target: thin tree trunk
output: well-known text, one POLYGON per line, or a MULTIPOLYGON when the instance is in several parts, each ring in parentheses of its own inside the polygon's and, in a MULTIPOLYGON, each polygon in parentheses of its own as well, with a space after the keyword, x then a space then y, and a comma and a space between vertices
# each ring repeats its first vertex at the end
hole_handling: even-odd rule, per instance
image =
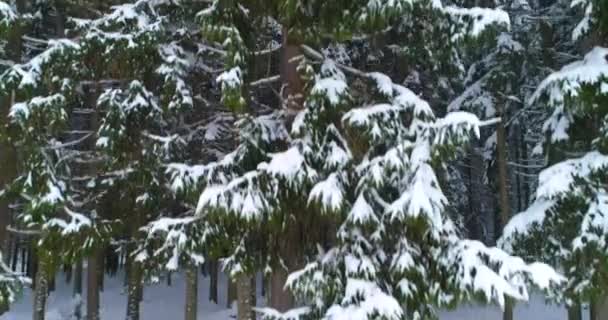
MULTIPOLYGON (((502 235, 502 231, 509 220, 511 215, 511 212, 508 193, 508 188, 509 184, 508 181, 507 160, 506 137, 506 132, 504 124, 504 119, 498 123, 496 132, 497 138, 497 152, 498 186, 499 196, 500 218, 501 223, 499 231, 502 235)), ((513 300, 509 297, 505 297, 505 309, 503 315, 503 320, 513 320, 513 309, 514 305, 513 300)), ((497 111, 498 115, 504 118, 504 113, 502 109, 502 105, 499 101, 497 105, 497 111)))
POLYGON ((97 271, 98 260, 99 256, 99 251, 98 253, 96 249, 88 258, 87 277, 87 320, 100 320, 100 311, 99 309, 100 305, 99 274, 97 271))
MULTIPOLYGON (((303 95, 304 84, 297 69, 298 65, 298 61, 293 61, 293 58, 302 55, 302 50, 299 41, 293 38, 288 34, 288 30, 284 28, 283 35, 283 50, 281 60, 281 81, 285 89, 284 92, 285 96, 284 97, 289 114, 289 122, 290 122, 303 107, 303 103, 304 99, 303 95)), ((287 124, 289 129, 290 123, 287 124)))
POLYGON ((82 297, 83 283, 82 279, 83 275, 83 264, 81 260, 79 260, 72 269, 73 271, 71 272, 73 280, 73 295, 76 302, 75 306, 74 315, 75 319, 80 320, 82 317, 82 297))
POLYGON ((185 320, 196 320, 197 318, 198 289, 198 267, 194 264, 190 264, 186 270, 186 294, 185 311, 185 320))
MULTIPOLYGON (((514 176, 516 181, 515 184, 516 188, 517 204, 517 212, 522 212, 527 205, 524 203, 523 198, 522 178, 520 174, 516 172, 514 176)), ((516 137, 512 140, 515 140, 514 151, 515 149, 515 159, 516 163, 525 163, 520 160, 522 159, 520 142, 518 138, 520 136, 517 132, 522 130, 519 124, 515 135, 516 137)))
POLYGON ((240 274, 237 279, 237 304, 238 308, 237 313, 237 320, 255 320, 252 318, 253 310, 252 292, 253 290, 251 277, 245 274, 240 274))
POLYGON ((227 293, 226 308, 231 308, 232 307, 232 303, 237 299, 237 290, 236 285, 228 275, 227 282, 228 287, 227 293))
POLYGON ((55 20, 55 24, 56 32, 58 37, 61 38, 65 37, 65 3, 63 3, 63 0, 55 0, 54 4, 55 6, 56 13, 55 20))
POLYGON ((513 319, 514 305, 514 300, 510 297, 505 296, 505 305, 503 315, 503 320, 507 320, 507 319, 511 320, 513 319))
POLYGON ((98 275, 99 291, 102 292, 104 291, 105 275, 105 251, 106 250, 102 249, 97 251, 98 256, 97 259, 97 268, 96 268, 98 275))
POLYGON ((581 309, 581 305, 579 304, 575 304, 573 305, 568 307, 567 311, 568 313, 568 320, 581 320, 582 318, 581 309))
POLYGON ((209 292, 209 300, 212 301, 217 304, 218 302, 218 262, 210 259, 209 264, 210 281, 209 292))
MULTIPOLYGON (((522 180, 523 182, 523 186, 524 208, 527 208, 530 203, 530 188, 531 190, 529 179, 528 177, 530 173, 526 165, 522 170, 524 175, 522 180)), ((525 140, 525 130, 521 130, 520 138, 521 142, 522 150, 522 157, 523 163, 528 164, 529 157, 528 152, 527 143, 525 140)))
POLYGON ((34 293, 33 310, 33 320, 44 320, 45 318, 46 306, 48 294, 48 274, 47 276, 48 267, 46 264, 46 257, 39 257, 38 262, 39 263, 36 274, 35 283, 34 293))
POLYGON ((54 291, 55 291, 56 285, 56 279, 55 275, 48 275, 48 288, 49 294, 54 291))
POLYGON ((21 270, 20 270, 22 274, 25 274, 26 272, 25 268, 26 264, 26 259, 25 255, 21 249, 20 247, 19 239, 17 236, 13 236, 12 238, 11 236, 11 249, 12 251, 11 256, 12 254, 11 261, 11 268, 13 271, 17 271, 19 256, 20 252, 22 256, 21 270))
POLYGON ((256 290, 257 292, 256 275, 252 276, 250 280, 251 284, 251 288, 250 292, 251 294, 251 298, 250 302, 252 307, 250 311, 251 317, 252 320, 256 320, 256 313, 254 309, 255 306, 256 308, 257 303, 257 299, 256 290))
POLYGON ((139 320, 140 314, 140 305, 142 292, 141 273, 141 265, 133 260, 135 259, 130 259, 129 275, 128 284, 127 297, 127 313, 126 320, 139 320))
POLYGON ((478 240, 484 240, 481 223, 480 214, 482 212, 481 203, 481 187, 484 171, 480 169, 483 168, 483 158, 474 145, 470 149, 468 159, 468 169, 469 213, 467 217, 467 228, 469 232, 470 238, 478 240))

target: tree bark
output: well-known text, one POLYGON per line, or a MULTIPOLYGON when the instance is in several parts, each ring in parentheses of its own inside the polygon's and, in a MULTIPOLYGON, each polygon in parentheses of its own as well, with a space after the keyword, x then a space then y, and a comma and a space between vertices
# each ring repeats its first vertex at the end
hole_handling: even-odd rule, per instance
POLYGON ((73 271, 71 272, 73 280, 73 296, 76 301, 74 313, 74 317, 78 320, 82 319, 82 296, 83 284, 82 280, 83 274, 83 265, 81 260, 78 260, 73 268, 72 267, 73 271))
POLYGON ((250 295, 251 293, 251 298, 250 302, 252 307, 250 311, 251 315, 251 319, 254 320, 256 319, 256 313, 254 309, 256 307, 257 303, 257 297, 256 292, 257 290, 256 277, 255 275, 250 278, 251 286, 250 295))
POLYGON ((238 276, 236 283, 237 287, 237 304, 238 308, 237 315, 237 320, 253 320, 256 318, 252 318, 253 313, 253 309, 252 292, 253 291, 251 277, 245 274, 242 274, 238 276))
POLYGON ((99 274, 97 270, 99 254, 96 250, 88 257, 87 278, 87 320, 100 320, 100 314, 99 309, 100 305, 99 274))
POLYGON ((48 267, 46 263, 46 258, 42 256, 38 260, 38 269, 36 273, 34 293, 33 310, 33 320, 44 320, 45 318, 46 306, 48 294, 48 267))
MULTIPOLYGON (((298 236, 301 232, 301 225, 292 222, 288 222, 285 230, 285 234, 279 245, 278 253, 285 262, 287 266, 288 270, 277 266, 270 276, 270 293, 269 306, 279 311, 284 312, 290 309, 294 306, 294 299, 290 292, 284 288, 288 274, 296 269, 298 265, 297 247, 300 242, 298 236)), ((284 88, 284 106, 287 110, 289 115, 286 125, 290 129, 293 120, 299 111, 303 109, 304 94, 304 84, 297 70, 298 64, 294 59, 302 54, 300 39, 293 37, 288 32, 288 28, 284 28, 283 37, 283 48, 281 60, 281 81, 284 88)), ((291 221, 289 215, 298 213, 285 212, 286 220, 291 221)))
POLYGON ((198 289, 198 267, 194 264, 190 264, 186 270, 186 291, 185 316, 185 320, 196 320, 197 318, 198 289))
POLYGON ((288 276, 288 272, 281 268, 276 269, 278 270, 274 270, 270 277, 270 306, 275 309, 281 312, 284 312, 290 309, 294 306, 294 299, 292 295, 284 286, 288 276))
POLYGON ((209 300, 212 301, 217 304, 218 302, 218 265, 217 261, 210 260, 209 263, 210 282, 209 291, 209 300))
POLYGON ((480 187, 483 182, 483 177, 484 171, 480 169, 483 168, 483 157, 477 149, 475 145, 470 148, 468 159, 468 172, 469 212, 466 225, 469 233, 469 237, 472 239, 485 241, 487 239, 483 239, 483 233, 481 223, 480 215, 482 212, 481 199, 482 191, 480 187))
POLYGON ((101 249, 96 251, 97 257, 97 268, 96 268, 98 275, 97 274, 98 280, 98 287, 100 292, 104 292, 105 268, 105 249, 101 249))
MULTIPOLYGON (((289 122, 291 122, 296 115, 303 107, 303 103, 304 99, 303 94, 304 83, 301 78, 297 70, 299 61, 293 61, 293 58, 303 55, 301 50, 299 41, 290 37, 286 28, 284 28, 283 35, 283 48, 281 60, 281 81, 284 87, 283 97, 289 116, 289 122)), ((288 123, 287 127, 290 127, 291 123, 288 123)))
MULTIPOLYGON (((501 223, 499 233, 502 234, 502 231, 510 219, 511 213, 508 192, 509 183, 508 182, 507 159, 506 138, 506 130, 504 124, 505 123, 503 107, 500 101, 497 105, 497 114, 504 119, 497 124, 496 134, 497 138, 497 158, 498 180, 499 201, 500 213, 500 221, 501 223)), ((505 309, 503 315, 503 320, 513 320, 513 301, 510 297, 505 297, 505 309)))
POLYGON ((140 306, 142 291, 142 280, 141 278, 142 272, 140 263, 135 262, 134 259, 131 259, 130 264, 129 271, 128 284, 127 313, 126 320, 139 320, 140 314, 140 306))
POLYGON ((601 298, 593 300, 590 305, 590 315, 589 320, 608 320, 608 298, 606 297, 601 297, 601 298))
POLYGON ((55 11, 56 9, 55 23, 56 33, 59 38, 61 38, 65 37, 65 3, 61 0, 56 0, 54 1, 55 11))
POLYGON ((567 311, 568 313, 568 320, 581 320, 582 318, 581 309, 581 305, 579 304, 575 304, 573 305, 568 307, 567 311))
POLYGON ((227 309, 232 307, 232 303, 237 299, 237 292, 236 285, 228 275, 227 282, 228 287, 227 290, 227 296, 226 305, 227 309))

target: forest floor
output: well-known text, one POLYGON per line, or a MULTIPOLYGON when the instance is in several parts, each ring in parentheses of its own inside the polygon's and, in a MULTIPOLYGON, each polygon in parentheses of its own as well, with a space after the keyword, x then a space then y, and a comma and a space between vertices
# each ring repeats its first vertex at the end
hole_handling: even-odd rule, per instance
MULTIPOLYGON (((183 318, 184 302, 184 283, 183 278, 179 273, 172 276, 172 285, 168 286, 165 279, 162 283, 147 286, 144 292, 144 298, 141 307, 141 320, 178 320, 183 318)), ((209 279, 201 276, 199 283, 199 320, 233 320, 236 314, 235 306, 231 309, 225 307, 226 303, 226 279, 221 276, 218 287, 219 305, 208 301, 208 291, 209 279)), ((106 277, 105 289, 102 295, 102 301, 101 319, 106 320, 116 320, 123 319, 126 309, 126 300, 123 284, 123 275, 113 277, 106 277)), ((528 303, 519 303, 515 309, 515 320, 566 320, 566 311, 562 306, 546 305, 542 297, 534 295, 528 303)), ((71 285, 66 283, 62 275, 57 278, 56 290, 49 296, 47 316, 47 320, 71 320, 75 303, 71 295, 72 290, 71 285)), ((499 308, 495 306, 479 306, 467 305, 453 311, 442 312, 439 320, 501 320, 502 316, 499 308)), ((32 316, 32 300, 30 291, 26 290, 21 298, 14 304, 9 312, 0 316, 0 320, 30 320, 32 316)), ((263 303, 263 298, 259 297, 258 301, 263 303)))

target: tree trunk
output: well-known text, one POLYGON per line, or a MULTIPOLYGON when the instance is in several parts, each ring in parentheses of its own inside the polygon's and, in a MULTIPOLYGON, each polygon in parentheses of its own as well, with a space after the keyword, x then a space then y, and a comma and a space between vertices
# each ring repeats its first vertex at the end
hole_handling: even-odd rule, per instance
POLYGON ((604 297, 599 298, 601 299, 597 299, 591 302, 590 307, 590 315, 589 320, 608 320, 608 298, 604 297))
POLYGON ((258 317, 256 317, 256 313, 254 309, 256 307, 257 303, 257 297, 256 293, 257 289, 256 278, 254 275, 250 280, 251 284, 251 291, 250 289, 251 298, 250 302, 252 307, 250 311, 251 317, 252 320, 254 320, 258 317))
POLYGON ((503 320, 511 320, 513 319, 514 305, 514 300, 510 297, 505 296, 505 305, 503 315, 503 320))
POLYGON ((284 288, 286 280, 287 280, 288 272, 281 268, 276 269, 278 270, 274 270, 270 277, 270 301, 269 305, 273 308, 281 312, 284 312, 290 309, 294 306, 294 299, 292 295, 289 291, 284 288))
POLYGON ((56 0, 54 1, 55 11, 56 9, 55 23, 56 33, 59 38, 61 38, 65 37, 65 3, 61 0, 56 0))
MULTIPOLYGON (((502 109, 502 105, 499 101, 497 105, 497 112, 499 116, 503 117, 503 120, 497 124, 496 134, 497 136, 497 152, 498 186, 499 196, 500 218, 501 223, 499 233, 501 235, 504 228, 510 219, 511 213, 508 192, 509 183, 508 182, 507 159, 506 136, 504 113, 502 109)), ((503 320, 513 320, 513 301, 510 297, 505 297, 505 309, 503 315, 503 320)))
POLYGON ((483 239, 482 225, 481 224, 482 220, 480 216, 482 211, 481 200, 482 191, 480 186, 482 185, 484 171, 480 169, 483 168, 483 157, 474 145, 469 150, 468 163, 468 188, 469 193, 468 197, 469 211, 466 225, 471 239, 480 240, 485 242, 488 239, 483 239))
POLYGON ((48 292, 48 267, 46 264, 46 257, 39 257, 38 262, 39 263, 36 274, 35 283, 34 293, 33 310, 33 320, 44 320, 45 318, 46 307, 48 292))
POLYGON ((72 268, 73 271, 71 272, 73 280, 73 296, 76 301, 75 307, 74 314, 75 319, 80 320, 82 317, 82 296, 83 284, 82 280, 83 274, 83 264, 80 259, 72 268))
POLYGON ((105 251, 106 250, 102 249, 101 250, 97 250, 97 269, 96 267, 97 272, 99 291, 102 292, 104 291, 105 269, 105 251))
POLYGON ((573 305, 568 307, 567 311, 568 313, 568 320, 581 320, 582 318, 581 309, 581 305, 579 304, 575 304, 573 305))
POLYGON ((212 301, 217 304, 218 302, 218 262, 216 261, 210 260, 209 263, 210 282, 209 289, 209 300, 212 301))
POLYGON ((251 277, 245 274, 240 274, 237 279, 237 304, 238 308, 237 315, 237 320, 253 320, 256 318, 252 318, 253 310, 252 292, 253 290, 251 277))
POLYGON ((127 303, 127 313, 126 320, 139 320, 140 310, 140 306, 142 291, 141 274, 142 272, 140 263, 135 262, 134 259, 130 259, 130 260, 127 296, 128 294, 127 303))
MULTIPOLYGON (((288 30, 285 28, 283 32, 283 48, 281 60, 281 81, 285 89, 283 98, 289 115, 289 118, 288 123, 294 119, 297 114, 303 107, 303 103, 304 99, 303 94, 304 83, 301 78, 297 70, 299 62, 292 59, 303 54, 299 41, 293 38, 288 34, 288 30)), ((291 123, 286 126, 289 128, 291 123)))
POLYGON ((226 305, 227 309, 232 307, 232 303, 237 299, 237 292, 236 285, 228 275, 227 282, 228 287, 227 290, 227 296, 226 305))
POLYGON ((197 318, 198 289, 198 267, 194 264, 190 264, 186 270, 186 291, 185 316, 185 320, 196 320, 197 318))
MULTIPOLYGON (((294 306, 294 299, 290 292, 284 288, 288 273, 298 267, 297 254, 299 241, 298 236, 302 231, 300 225, 288 222, 286 228, 285 235, 280 242, 278 253, 285 262, 289 270, 285 270, 281 267, 276 267, 270 277, 270 293, 269 306, 279 311, 284 312, 290 309, 294 306)), ((301 43, 299 39, 289 34, 286 27, 283 33, 283 48, 281 60, 281 82, 285 89, 284 94, 285 106, 289 116, 285 127, 290 128, 294 117, 302 110, 304 98, 304 84, 297 70, 298 62, 292 59, 302 55, 301 43)), ((289 215, 298 213, 285 212, 286 221, 290 221, 289 215)))
POLYGON ((87 320, 100 320, 100 316, 99 307, 100 306, 99 273, 97 272, 99 261, 98 263, 99 253, 96 249, 88 258, 87 275, 87 320))

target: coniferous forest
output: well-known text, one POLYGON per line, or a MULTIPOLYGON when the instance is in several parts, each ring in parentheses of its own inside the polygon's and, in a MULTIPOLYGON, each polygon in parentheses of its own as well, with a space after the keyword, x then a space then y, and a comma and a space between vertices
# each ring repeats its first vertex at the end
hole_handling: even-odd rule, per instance
POLYGON ((479 318, 475 312, 488 305, 501 309, 495 320, 608 320, 608 0, 2 0, 0 12, 0 318, 8 320, 203 320, 444 320, 446 311, 474 307, 464 320, 479 318), (171 319, 155 315, 143 306, 150 291, 175 287, 145 306, 177 300, 171 319), (561 308, 558 315, 546 313, 524 316, 515 311, 531 302, 542 308, 561 308), (58 296, 67 297, 70 312, 56 313, 58 296), (208 311, 209 306, 226 310, 221 317, 208 311))

